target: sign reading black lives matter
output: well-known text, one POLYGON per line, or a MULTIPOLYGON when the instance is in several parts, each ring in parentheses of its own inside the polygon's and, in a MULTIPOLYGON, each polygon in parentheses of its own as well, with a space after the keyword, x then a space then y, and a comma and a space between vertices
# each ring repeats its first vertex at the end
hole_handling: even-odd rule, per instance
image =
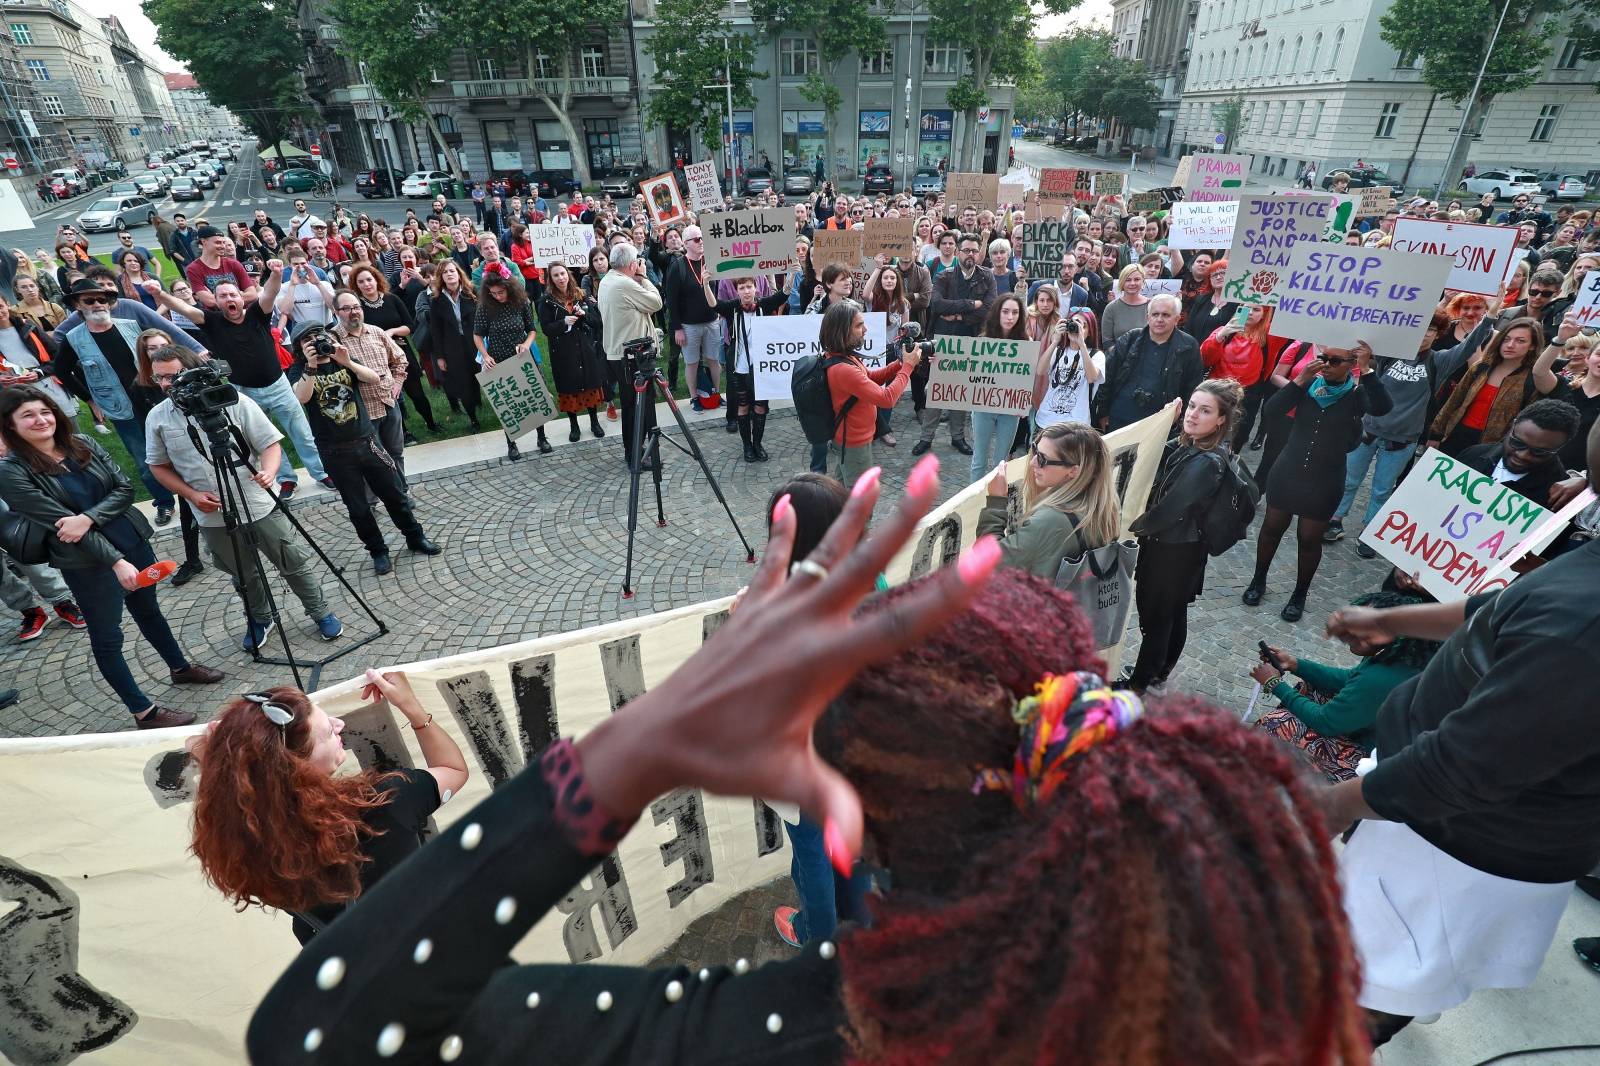
POLYGON ((754 276, 787 272, 793 259, 796 240, 795 220, 792 209, 777 208, 724 212, 706 216, 702 225, 708 276, 715 279, 754 276))
POLYGON ((1072 233, 1072 226, 1066 222, 1045 220, 1024 223, 1022 257, 1027 276, 1032 279, 1051 279, 1057 276, 1064 255, 1068 248, 1072 233))

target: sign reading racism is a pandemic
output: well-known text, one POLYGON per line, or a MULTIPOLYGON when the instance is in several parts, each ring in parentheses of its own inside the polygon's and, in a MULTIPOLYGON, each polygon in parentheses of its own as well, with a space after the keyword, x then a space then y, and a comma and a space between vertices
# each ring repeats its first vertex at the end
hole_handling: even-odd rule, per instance
POLYGON ((1229 301, 1268 306, 1276 305, 1281 295, 1292 250, 1301 243, 1322 242, 1332 201, 1329 197, 1246 196, 1239 199, 1237 220, 1228 254, 1229 269, 1224 284, 1224 294, 1229 301))
POLYGON ((1034 375, 1039 351, 1037 342, 983 337, 940 336, 935 339, 935 351, 929 356, 930 372, 927 388, 928 406, 952 410, 962 410, 1002 415, 1026 415, 1032 407, 1034 375))
MULTIPOLYGON (((791 384, 795 361, 807 356, 820 355, 819 333, 823 315, 763 316, 747 319, 756 399, 767 402, 792 399, 791 384)), ((887 314, 883 312, 868 312, 863 315, 867 333, 860 350, 863 363, 869 370, 885 366, 887 314)))
POLYGON ((712 278, 753 276, 787 272, 794 256, 795 242, 795 224, 792 209, 772 208, 718 213, 704 217, 702 225, 708 276, 712 278))
POLYGON ((1455 261, 1443 255, 1421 255, 1380 248, 1356 249, 1311 242, 1295 246, 1277 289, 1278 296, 1273 333, 1338 348, 1350 348, 1360 341, 1368 342, 1377 356, 1414 359, 1455 261))

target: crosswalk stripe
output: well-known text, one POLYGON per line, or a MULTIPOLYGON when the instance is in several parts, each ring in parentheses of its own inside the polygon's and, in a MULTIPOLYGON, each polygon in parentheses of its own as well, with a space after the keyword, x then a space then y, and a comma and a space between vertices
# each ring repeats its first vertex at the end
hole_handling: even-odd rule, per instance
POLYGON ((221 207, 228 207, 233 205, 233 200, 227 200, 219 203, 218 206, 221 207))

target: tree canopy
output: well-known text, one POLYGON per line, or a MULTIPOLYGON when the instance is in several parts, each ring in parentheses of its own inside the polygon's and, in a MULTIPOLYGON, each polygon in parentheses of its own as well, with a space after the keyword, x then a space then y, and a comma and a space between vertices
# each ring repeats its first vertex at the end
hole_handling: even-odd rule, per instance
POLYGON ((750 82, 767 76, 753 71, 757 40, 751 35, 734 32, 724 19, 722 0, 657 0, 653 33, 643 47, 655 68, 654 85, 645 108, 647 121, 660 126, 673 125, 692 129, 713 152, 721 147, 727 100, 726 91, 719 87, 724 81, 725 68, 731 75, 734 108, 747 109, 756 103, 750 82))

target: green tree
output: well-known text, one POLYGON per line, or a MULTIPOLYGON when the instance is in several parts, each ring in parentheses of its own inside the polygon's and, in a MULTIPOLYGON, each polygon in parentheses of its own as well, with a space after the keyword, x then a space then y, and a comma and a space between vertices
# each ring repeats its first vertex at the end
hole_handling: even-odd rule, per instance
POLYGON ((1243 95, 1237 93, 1219 104, 1213 105, 1211 109, 1212 115, 1225 139, 1223 152, 1231 152, 1236 137, 1243 125, 1244 113, 1244 102, 1243 95))
POLYGON ((1034 28, 1039 13, 1063 13, 1076 6, 1079 0, 980 0, 926 0, 930 18, 928 39, 953 45, 961 50, 966 67, 946 95, 950 106, 963 114, 963 139, 960 165, 951 168, 968 172, 974 168, 983 139, 977 118, 978 110, 987 103, 991 85, 1027 75, 1036 56, 1034 48, 1034 28))
POLYGON ((459 181, 466 177, 457 151, 447 143, 427 98, 434 89, 433 72, 447 70, 455 44, 419 0, 333 0, 329 11, 339 29, 338 52, 365 67, 366 79, 404 121, 425 123, 437 144, 443 146, 452 175, 459 181))
POLYGON ((1105 86, 1099 80, 1100 73, 1115 61, 1110 33, 1106 31, 1080 28, 1045 42, 1040 50, 1041 82, 1045 88, 1060 95, 1064 117, 1071 115, 1073 129, 1078 127, 1077 116, 1099 113, 1105 86))
POLYGON ((451 36, 475 50, 503 51, 509 42, 521 42, 523 65, 532 96, 545 104, 566 134, 577 181, 588 185, 590 178, 585 142, 570 113, 578 71, 575 62, 578 45, 595 38, 591 26, 612 27, 622 24, 628 15, 625 0, 584 0, 579 4, 568 0, 456 0, 447 6, 451 36), (544 41, 555 51, 555 79, 535 78, 544 41))
MULTIPOLYGON (((1500 0, 1401 0, 1379 18, 1381 38, 1404 56, 1423 57, 1422 78, 1431 88, 1465 108, 1459 124, 1462 132, 1442 172, 1442 184, 1459 180, 1472 139, 1467 135, 1476 117, 1497 96, 1522 90, 1535 83, 1550 53, 1557 26, 1551 17, 1569 7, 1563 0, 1508 0, 1509 7, 1500 0), (1505 15, 1476 96, 1472 88, 1503 9, 1505 15)), ((1573 6, 1579 9, 1593 5, 1596 0, 1582 0, 1573 6)))
POLYGON ((212 102, 235 113, 260 140, 281 150, 281 140, 297 119, 313 114, 304 93, 301 78, 304 56, 293 6, 262 0, 143 0, 143 10, 156 26, 158 46, 184 63, 212 102))
POLYGON ((847 57, 877 53, 886 43, 886 19, 872 12, 868 0, 754 0, 751 11, 758 23, 764 23, 769 37, 790 34, 803 34, 815 38, 820 69, 809 73, 799 89, 804 98, 823 107, 828 158, 832 160, 836 138, 836 117, 844 98, 839 88, 843 62, 847 57))
POLYGON ((643 46, 655 69, 654 85, 645 109, 647 120, 655 125, 688 127, 697 133, 701 141, 714 152, 722 146, 721 129, 726 118, 727 90, 719 87, 731 78, 733 108, 752 108, 756 99, 750 87, 752 80, 767 76, 753 72, 756 38, 732 30, 723 16, 724 0, 656 0, 653 33, 643 46))
POLYGON ((1153 129, 1158 119, 1160 92, 1147 76, 1140 64, 1123 62, 1118 69, 1108 72, 1108 83, 1102 99, 1102 117, 1119 122, 1126 130, 1153 129))

